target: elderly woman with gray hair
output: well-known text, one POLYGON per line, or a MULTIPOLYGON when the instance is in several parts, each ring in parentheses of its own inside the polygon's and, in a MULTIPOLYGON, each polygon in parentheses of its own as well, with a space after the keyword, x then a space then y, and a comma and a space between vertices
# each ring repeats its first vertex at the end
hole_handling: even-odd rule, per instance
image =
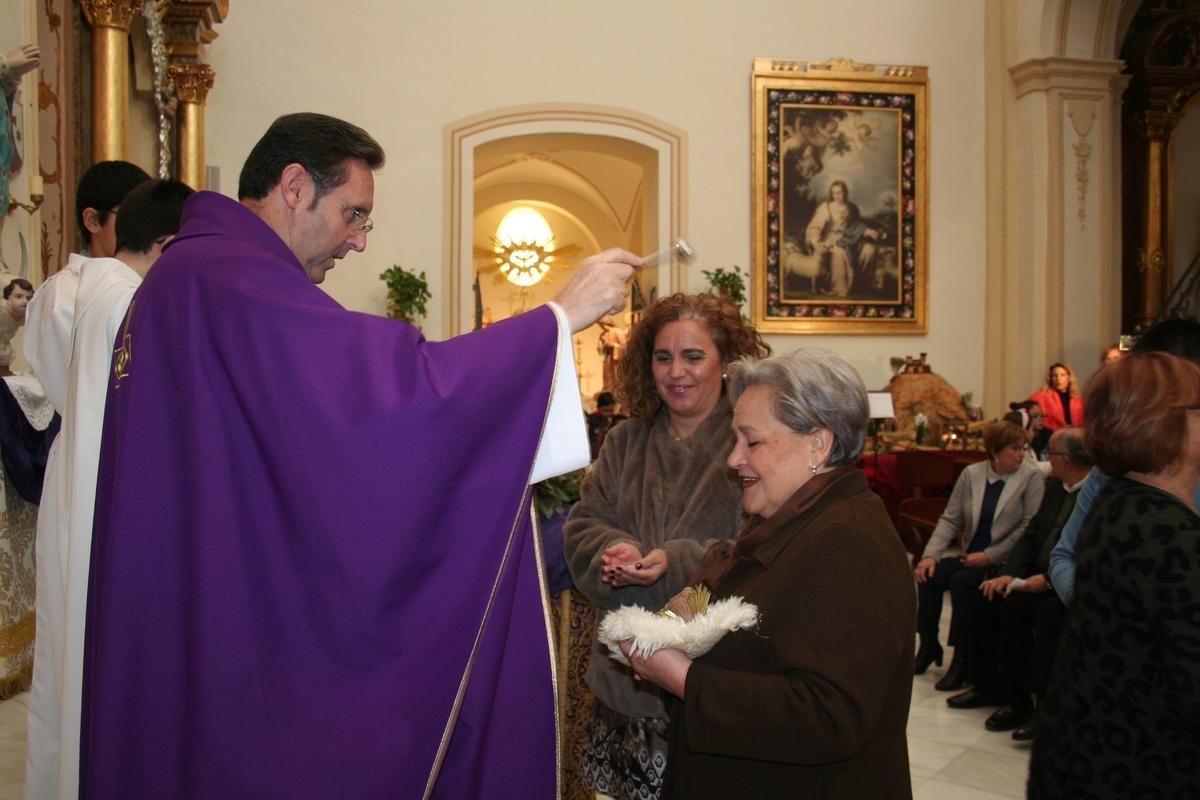
POLYGON ((677 649, 662 649, 648 658, 630 657, 637 674, 674 694, 665 796, 680 798, 770 798, 804 796, 828 798, 911 798, 911 789, 905 732, 912 681, 915 599, 906 554, 883 506, 854 465, 862 449, 868 416, 867 398, 861 378, 847 362, 829 351, 805 348, 787 356, 738 362, 729 369, 729 393, 736 402, 733 421, 736 440, 727 464, 739 473, 748 521, 736 541, 714 544, 694 579, 711 587, 714 599, 738 595, 759 608, 758 627, 729 634, 695 662, 677 649))

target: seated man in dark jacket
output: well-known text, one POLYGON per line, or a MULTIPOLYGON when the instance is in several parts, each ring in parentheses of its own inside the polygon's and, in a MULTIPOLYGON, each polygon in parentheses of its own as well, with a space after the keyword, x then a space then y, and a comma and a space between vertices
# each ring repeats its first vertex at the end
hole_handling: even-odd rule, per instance
POLYGON ((984 581, 975 600, 975 623, 968 646, 972 688, 947 700, 953 709, 1000 705, 984 724, 991 731, 1015 730, 1013 738, 1021 741, 1031 738, 1032 695, 1043 696, 1054 657, 1065 608, 1047 579, 1048 559, 1074 506, 1078 491, 1093 464, 1083 446, 1082 428, 1063 428, 1053 434, 1049 442, 1051 473, 1040 508, 1005 564, 999 568, 999 576, 984 581))

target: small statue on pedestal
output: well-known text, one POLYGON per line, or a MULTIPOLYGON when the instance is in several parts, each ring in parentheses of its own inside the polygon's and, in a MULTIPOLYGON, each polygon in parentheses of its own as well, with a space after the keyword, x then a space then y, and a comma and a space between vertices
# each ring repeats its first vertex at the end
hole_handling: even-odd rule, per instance
MULTIPOLYGON (((33 295, 33 285, 25 279, 8 276, 9 279, 2 292, 3 301, 0 305, 0 376, 11 374, 10 366, 14 356, 11 341, 20 327, 24 324, 27 304, 33 295)), ((0 277, 0 283, 4 278, 0 277)))
POLYGON ((4 99, 4 106, 0 114, 0 230, 9 207, 10 193, 9 182, 12 176, 21 169, 22 157, 18 145, 19 133, 16 128, 14 108, 16 94, 21 78, 40 64, 40 52, 37 44, 24 44, 0 56, 0 91, 4 99))
POLYGON ((598 350, 603 359, 603 390, 610 391, 616 386, 616 362, 620 360, 627 338, 627 330, 618 327, 616 319, 611 315, 606 315, 598 320, 600 331, 598 342, 598 350))

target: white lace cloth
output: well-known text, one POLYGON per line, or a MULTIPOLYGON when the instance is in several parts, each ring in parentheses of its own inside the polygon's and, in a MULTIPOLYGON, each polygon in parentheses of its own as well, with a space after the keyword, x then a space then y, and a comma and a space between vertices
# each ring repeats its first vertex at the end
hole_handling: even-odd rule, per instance
POLYGON ((44 388, 37 378, 30 374, 17 374, 3 378, 25 415, 30 424, 38 431, 44 431, 50 423, 55 412, 54 407, 47 398, 44 388))

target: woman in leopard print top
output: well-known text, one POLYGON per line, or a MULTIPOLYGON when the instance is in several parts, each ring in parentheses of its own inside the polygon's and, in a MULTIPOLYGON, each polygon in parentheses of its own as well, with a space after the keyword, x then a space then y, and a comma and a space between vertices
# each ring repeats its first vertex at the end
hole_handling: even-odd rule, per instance
POLYGON ((1200 463, 1200 365, 1163 353, 1133 354, 1100 371, 1087 392, 1086 445, 1103 471, 1116 477, 1102 490, 1079 538, 1075 594, 1036 736, 1030 768, 1028 798, 1195 798, 1200 790, 1200 518, 1193 503, 1200 463))

